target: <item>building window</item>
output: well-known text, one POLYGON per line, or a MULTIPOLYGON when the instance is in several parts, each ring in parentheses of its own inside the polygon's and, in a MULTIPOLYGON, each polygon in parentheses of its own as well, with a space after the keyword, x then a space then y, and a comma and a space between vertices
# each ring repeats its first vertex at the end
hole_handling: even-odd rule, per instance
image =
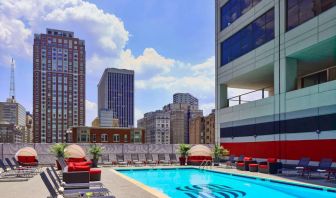
POLYGON ((221 66, 222 66, 234 60, 269 41, 274 39, 274 9, 272 9, 267 12, 245 27, 221 43, 220 49, 221 51, 221 66))
POLYGON ((126 134, 124 134, 124 142, 128 142, 128 135, 126 134))
POLYGON ((113 142, 120 142, 120 135, 118 134, 114 134, 113 137, 113 142))
POLYGON ((286 15, 287 21, 286 27, 287 31, 288 31, 307 21, 312 18, 319 15, 321 13, 336 5, 336 1, 334 0, 287 0, 287 7, 286 11, 287 11, 286 15))
POLYGON ((92 137, 92 141, 95 142, 96 142, 96 134, 93 134, 92 137))
POLYGON ((220 15, 221 29, 222 30, 229 26, 231 24, 241 16, 251 9, 254 6, 262 0, 232 0, 230 1, 221 7, 220 11, 220 15))
POLYGON ((106 134, 101 134, 101 142, 108 142, 108 135, 106 134))

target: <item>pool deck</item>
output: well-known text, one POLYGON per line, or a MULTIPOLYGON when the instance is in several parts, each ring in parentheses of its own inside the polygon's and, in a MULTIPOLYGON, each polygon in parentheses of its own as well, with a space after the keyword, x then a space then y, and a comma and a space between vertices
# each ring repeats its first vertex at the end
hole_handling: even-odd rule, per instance
MULTIPOLYGON (((118 172, 113 169, 125 169, 132 168, 136 169, 149 168, 153 167, 102 167, 102 176, 101 181, 111 192, 111 194, 118 198, 129 198, 140 197, 153 198, 155 197, 166 198, 167 196, 154 189, 144 185, 143 184, 125 176, 118 172)), ((17 182, 0 182, 0 186, 1 198, 12 198, 21 197, 30 198, 45 197, 49 196, 49 194, 39 175, 37 175, 27 181, 17 182)), ((283 176, 271 175, 259 173, 254 173, 247 171, 239 171, 239 170, 220 167, 214 167, 208 170, 211 170, 228 173, 229 174, 237 174, 247 176, 264 178, 265 179, 271 179, 294 183, 307 185, 307 182, 310 182, 312 186, 326 186, 336 188, 336 184, 335 180, 331 182, 324 179, 317 179, 314 176, 311 180, 297 176, 291 175, 283 176)), ((162 167, 154 167, 157 168, 177 168, 181 166, 164 166, 162 167)))

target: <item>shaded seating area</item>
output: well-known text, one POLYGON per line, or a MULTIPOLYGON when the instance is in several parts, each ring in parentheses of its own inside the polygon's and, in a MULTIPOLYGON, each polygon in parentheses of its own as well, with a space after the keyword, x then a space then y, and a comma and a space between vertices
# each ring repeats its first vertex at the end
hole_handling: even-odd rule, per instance
POLYGON ((37 153, 35 149, 31 147, 25 147, 18 150, 15 155, 15 158, 21 166, 35 167, 39 165, 38 164, 37 153))
POLYGON ((209 164, 213 163, 212 162, 212 152, 210 148, 206 146, 202 145, 196 145, 192 147, 191 148, 189 151, 189 155, 187 159, 187 164, 189 165, 193 165, 198 166, 202 164, 202 162, 206 162, 209 164))
MULTIPOLYGON (((66 172, 79 172, 83 171, 88 172, 90 177, 90 181, 100 181, 101 177, 101 170, 96 168, 92 168, 89 166, 93 163, 90 161, 86 160, 85 155, 86 157, 85 151, 79 146, 75 144, 70 145, 65 148, 65 153, 68 158, 64 160, 66 161, 67 168, 66 172)), ((62 163, 64 166, 64 162, 59 162, 62 163)), ((63 171, 65 170, 62 167, 63 171)))

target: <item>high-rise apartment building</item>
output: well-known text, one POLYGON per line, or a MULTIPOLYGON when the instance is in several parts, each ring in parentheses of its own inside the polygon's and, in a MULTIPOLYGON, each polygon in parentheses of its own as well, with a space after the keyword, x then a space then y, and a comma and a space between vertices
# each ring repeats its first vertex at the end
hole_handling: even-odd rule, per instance
POLYGON ((307 0, 303 1, 289 0, 216 0, 216 122, 217 140, 234 155, 252 156, 256 158, 267 158, 272 157, 280 159, 285 163, 294 163, 303 156, 307 157, 316 162, 323 158, 332 158, 335 162, 336 128, 336 52, 336 1, 330 0, 307 0), (247 95, 228 96, 228 88, 238 88, 259 90, 260 98, 254 98, 247 95), (267 90, 269 94, 262 94, 267 90))
POLYGON ((215 142, 215 110, 214 110, 207 116, 198 116, 191 119, 189 123, 189 143, 192 144, 214 144, 215 142))
POLYGON ((198 99, 190 94, 188 93, 175 93, 173 96, 173 103, 186 104, 187 104, 191 105, 199 107, 198 106, 198 99))
POLYGON ((112 119, 119 119, 119 127, 129 127, 133 126, 134 120, 134 71, 130 70, 111 68, 106 68, 102 76, 98 85, 98 113, 101 127, 112 127, 112 119))
POLYGON ((85 41, 75 37, 74 32, 51 29, 47 29, 46 33, 35 34, 34 38, 33 57, 33 103, 34 135, 34 142, 50 143, 55 142, 64 142, 67 129, 73 126, 85 126, 85 70, 86 66, 85 51, 85 41))
POLYGON ((145 129, 146 134, 145 139, 146 139, 146 143, 153 144, 170 144, 170 114, 161 110, 157 110, 157 111, 144 114, 144 118, 140 119, 137 123, 137 127, 145 129))

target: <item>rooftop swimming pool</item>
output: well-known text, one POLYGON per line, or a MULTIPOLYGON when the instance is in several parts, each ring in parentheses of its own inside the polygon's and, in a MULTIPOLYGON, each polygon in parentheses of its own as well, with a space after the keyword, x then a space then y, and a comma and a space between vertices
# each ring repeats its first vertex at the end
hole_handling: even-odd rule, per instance
POLYGON ((245 177, 223 173, 212 171, 202 170, 195 168, 177 168, 173 169, 152 169, 116 170, 119 172, 144 184, 164 193, 170 197, 177 198, 236 198, 240 197, 249 198, 261 197, 284 198, 306 198, 310 197, 323 198, 336 198, 336 191, 330 188, 322 188, 311 186, 306 187, 299 185, 291 184, 273 180, 272 181, 253 177, 245 177))

